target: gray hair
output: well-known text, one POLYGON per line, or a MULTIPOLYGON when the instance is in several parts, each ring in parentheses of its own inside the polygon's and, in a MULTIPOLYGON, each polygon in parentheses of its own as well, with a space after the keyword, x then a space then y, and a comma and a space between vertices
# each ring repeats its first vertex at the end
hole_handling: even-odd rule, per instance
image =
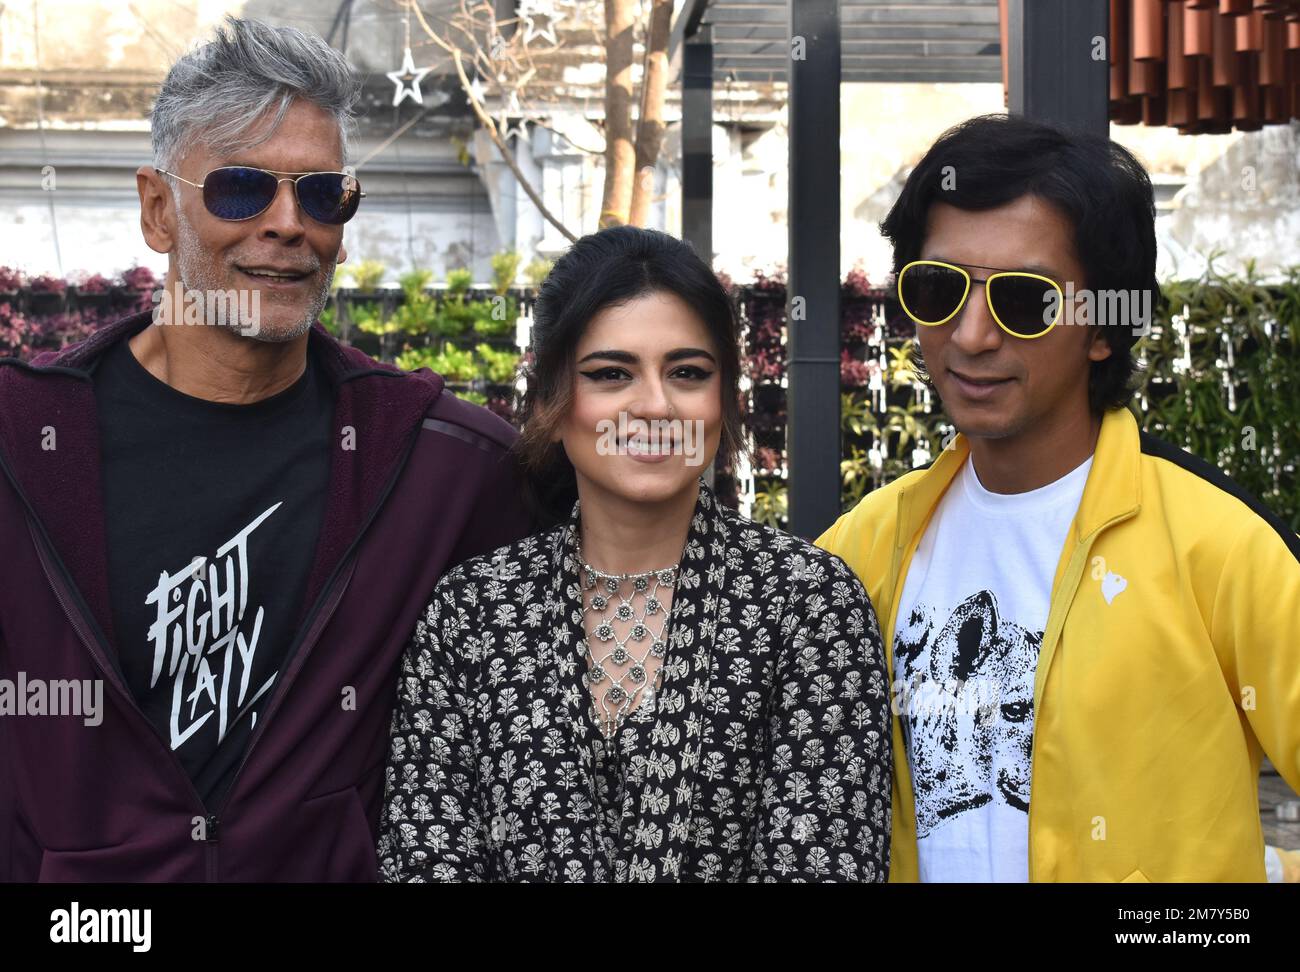
POLYGON ((256 21, 228 16, 213 40, 182 56, 168 72, 150 116, 154 166, 170 169, 195 142, 224 152, 246 150, 264 142, 280 123, 294 99, 303 99, 332 114, 339 123, 343 159, 346 164, 356 127, 353 111, 360 95, 360 85, 346 59, 322 39, 292 27, 275 27, 256 21), (263 115, 274 109, 274 118, 259 138, 251 137, 250 130, 263 115))

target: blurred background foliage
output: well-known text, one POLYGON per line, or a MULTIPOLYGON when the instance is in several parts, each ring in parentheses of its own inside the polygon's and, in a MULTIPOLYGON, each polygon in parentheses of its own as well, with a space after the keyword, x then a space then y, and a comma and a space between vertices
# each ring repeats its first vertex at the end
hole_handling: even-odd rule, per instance
MULTIPOLYGON (((1292 529, 1300 530, 1300 269, 1292 267, 1282 280, 1260 281, 1250 265, 1241 276, 1221 275, 1212 263, 1203 279, 1167 283, 1149 333, 1134 348, 1140 367, 1132 408, 1142 428, 1211 462, 1276 512, 1292 529)), ((842 509, 849 510, 868 491, 930 461, 954 432, 914 361, 914 326, 902 313, 890 288, 875 288, 860 274, 850 274, 841 287, 841 357, 842 509)), ((786 524, 787 495, 785 458, 786 290, 782 276, 762 277, 735 289, 744 324, 746 363, 751 384, 745 395, 747 425, 754 437, 755 464, 751 470, 721 469, 721 490, 739 495, 752 480, 754 518, 780 527, 786 524)))
MULTIPOLYGON (((1212 268, 1203 279, 1167 283, 1151 329, 1134 350, 1141 366, 1132 408, 1143 428, 1217 465, 1297 530, 1300 523, 1300 266, 1280 280, 1260 281, 1250 265, 1242 276, 1222 276, 1212 268)), ((372 260, 340 267, 320 323, 334 335, 374 356, 407 369, 426 367, 443 375, 452 391, 512 421, 520 352, 518 337, 551 264, 540 260, 523 267, 518 254, 507 252, 492 257, 493 281, 476 287, 468 270, 453 270, 439 283, 428 270, 411 270, 384 287, 389 268, 372 260)), ((931 461, 952 432, 914 359, 914 330, 887 287, 874 287, 861 272, 853 272, 842 282, 841 355, 842 508, 849 509, 867 492, 931 461)), ((786 455, 786 284, 783 276, 759 274, 746 284, 723 280, 734 295, 741 318, 744 366, 743 410, 754 462, 715 469, 719 496, 734 506, 745 500, 755 520, 785 527, 788 503, 786 455)), ((81 340, 105 323, 151 307, 159 283, 147 269, 137 267, 111 278, 96 274, 63 278, 33 277, 0 266, 0 354, 21 357, 81 340)))

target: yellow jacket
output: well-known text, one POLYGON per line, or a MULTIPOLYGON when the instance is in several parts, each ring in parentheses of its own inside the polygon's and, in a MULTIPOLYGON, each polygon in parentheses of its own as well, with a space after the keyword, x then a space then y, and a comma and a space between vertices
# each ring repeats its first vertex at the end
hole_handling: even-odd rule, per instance
MULTIPOLYGON (((1264 881, 1265 873, 1256 779, 1265 753, 1293 789, 1300 790, 1300 537, 1215 468, 1139 430, 1133 414, 1123 409, 1106 413, 1084 491, 1058 564, 1036 673, 1028 857, 1032 881, 1264 881)), ((970 452, 961 434, 931 464, 871 493, 816 541, 845 560, 863 582, 881 619, 893 683, 893 639, 903 584, 913 554, 942 495, 970 452)), ((894 716, 892 881, 915 881, 918 874, 913 793, 899 717, 894 716)))

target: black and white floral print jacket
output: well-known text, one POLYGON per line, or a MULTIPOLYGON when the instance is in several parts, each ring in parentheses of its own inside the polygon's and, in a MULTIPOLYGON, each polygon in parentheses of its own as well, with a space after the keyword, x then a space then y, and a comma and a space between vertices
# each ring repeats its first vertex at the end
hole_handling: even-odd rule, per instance
POLYGON ((594 784, 593 751, 603 742, 590 717, 578 568, 578 508, 569 522, 458 566, 443 577, 403 659, 393 724, 378 852, 382 879, 389 881, 885 881, 888 873, 891 761, 887 683, 877 618, 861 583, 839 558, 788 534, 752 522, 717 502, 702 480, 670 613, 667 654, 653 712, 630 718, 618 732, 640 732, 624 790, 620 834, 609 831, 594 784))

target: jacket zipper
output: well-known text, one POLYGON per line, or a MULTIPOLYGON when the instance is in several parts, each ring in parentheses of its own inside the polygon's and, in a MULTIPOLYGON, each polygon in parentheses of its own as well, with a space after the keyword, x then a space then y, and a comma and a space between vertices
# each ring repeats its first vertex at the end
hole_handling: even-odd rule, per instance
POLYGON ((902 559, 909 539, 903 535, 903 528, 906 518, 907 502, 911 500, 906 490, 900 490, 896 508, 895 542, 891 557, 891 566, 889 576, 892 580, 886 619, 889 631, 886 641, 887 676, 890 681, 890 689, 892 693, 893 673, 893 641, 897 620, 896 613, 900 604, 903 578, 900 577, 902 559))
MULTIPOLYGON (((89 628, 80 610, 72 601, 70 592, 71 580, 62 566, 52 562, 52 546, 33 518, 29 516, 28 527, 44 572, 66 617, 104 680, 127 706, 129 710, 134 711, 165 753, 165 761, 182 781, 200 812, 193 816, 209 821, 208 811, 192 780, 174 753, 145 714, 132 694, 118 679, 116 670, 109 662, 99 638, 89 628)), ((215 840, 213 827, 205 826, 205 841, 215 840)), ((209 871, 215 863, 209 854, 209 871)))
POLYGON ((208 814, 204 820, 205 834, 204 841, 205 847, 206 881, 215 884, 218 880, 218 856, 219 818, 215 815, 208 814))
POLYGON ((236 790, 239 779, 255 747, 299 671, 305 663, 308 654, 333 614, 348 586, 355 569, 355 554, 373 522, 385 505, 390 494, 407 465, 418 441, 422 426, 417 424, 402 459, 367 517, 360 530, 336 566, 321 596, 309 616, 306 633, 286 661, 285 677, 278 682, 269 700, 265 714, 254 730, 217 813, 218 817, 223 814, 236 790))
MULTIPOLYGON (((1079 584, 1086 569, 1090 553, 1097 540, 1105 530, 1136 515, 1140 509, 1134 509, 1113 517, 1077 543, 1063 579, 1061 588, 1051 600, 1048 618, 1050 622, 1052 610, 1068 589, 1071 598, 1077 594, 1079 584)), ((1068 618, 1068 610, 1053 640, 1052 651, 1042 677, 1043 692, 1041 696, 1035 691, 1033 730, 1031 734, 1031 765, 1030 774, 1031 792, 1027 814, 1027 870, 1029 882, 1034 882, 1033 823, 1035 806, 1031 789, 1036 775, 1036 762, 1040 749, 1037 739, 1042 704, 1045 699, 1046 683, 1051 664, 1055 660, 1056 648, 1068 618)))
POLYGON ((326 591, 327 601, 318 605, 311 615, 309 628, 284 671, 285 677, 279 681, 266 708, 264 716, 253 730, 252 734, 215 816, 214 820, 224 814, 236 789, 238 781, 253 751, 254 746, 261 737, 287 691, 285 686, 289 685, 305 663, 306 657, 330 619, 348 586, 355 566, 350 553, 339 564, 348 568, 342 576, 337 570, 326 591))

